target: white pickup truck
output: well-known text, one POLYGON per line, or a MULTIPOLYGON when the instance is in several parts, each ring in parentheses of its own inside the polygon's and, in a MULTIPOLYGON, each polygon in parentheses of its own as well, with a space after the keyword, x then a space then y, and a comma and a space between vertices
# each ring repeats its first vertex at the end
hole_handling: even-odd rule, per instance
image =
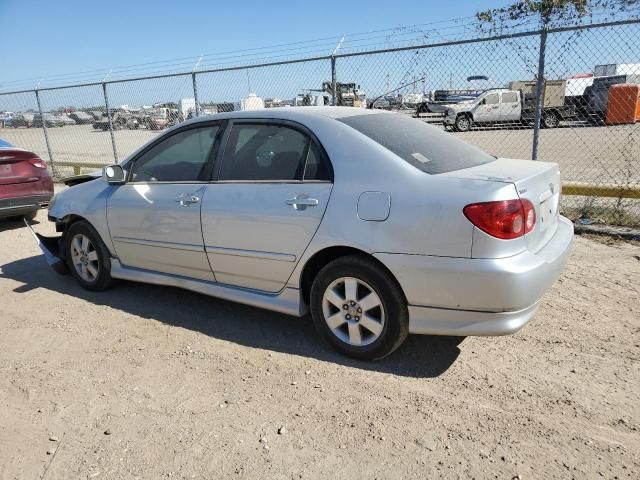
MULTIPOLYGON (((520 89, 492 89, 486 91, 473 100, 464 101, 457 104, 448 106, 445 112, 444 128, 452 127, 455 131, 467 131, 475 124, 491 124, 512 123, 529 124, 533 122, 535 117, 535 96, 530 93, 520 89)), ((559 121, 575 117, 575 107, 564 105, 564 89, 560 97, 554 90, 546 86, 542 109, 541 124, 542 128, 551 128, 558 127, 559 121)))

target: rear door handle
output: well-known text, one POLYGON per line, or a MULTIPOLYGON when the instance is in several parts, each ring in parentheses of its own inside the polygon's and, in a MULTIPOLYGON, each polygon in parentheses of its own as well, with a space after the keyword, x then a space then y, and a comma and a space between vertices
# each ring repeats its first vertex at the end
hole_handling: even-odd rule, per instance
POLYGON ((313 207, 318 205, 319 201, 314 198, 310 198, 306 195, 302 194, 290 199, 286 201, 287 205, 293 206, 294 209, 299 210, 304 210, 308 207, 313 207))
POLYGON ((175 201, 179 203, 182 206, 188 206, 192 204, 198 203, 200 201, 200 197, 194 194, 183 194, 177 197, 176 197, 175 201))

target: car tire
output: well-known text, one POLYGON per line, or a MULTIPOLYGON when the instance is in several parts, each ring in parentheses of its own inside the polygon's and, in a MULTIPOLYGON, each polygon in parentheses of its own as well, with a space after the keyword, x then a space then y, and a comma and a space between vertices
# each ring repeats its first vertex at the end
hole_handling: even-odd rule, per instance
POLYGON ((549 112, 551 113, 544 114, 542 118, 542 127, 545 128, 554 128, 558 127, 559 123, 559 119, 557 115, 555 113, 549 112))
POLYGON ((458 115, 458 116, 455 121, 454 127, 457 132, 465 132, 470 130, 472 125, 472 119, 467 115, 458 115))
POLYGON ((387 356, 399 347, 407 337, 409 329, 409 318, 407 304, 402 291, 397 282, 387 270, 373 260, 359 255, 349 255, 332 261, 322 268, 315 278, 310 291, 310 307, 312 319, 318 332, 331 346, 344 355, 361 360, 376 360, 387 356))
POLYGON ((110 274, 110 255, 99 235, 91 225, 84 221, 79 221, 72 224, 64 234, 64 254, 69 270, 80 285, 87 290, 96 291, 102 291, 108 289, 115 283, 110 274))

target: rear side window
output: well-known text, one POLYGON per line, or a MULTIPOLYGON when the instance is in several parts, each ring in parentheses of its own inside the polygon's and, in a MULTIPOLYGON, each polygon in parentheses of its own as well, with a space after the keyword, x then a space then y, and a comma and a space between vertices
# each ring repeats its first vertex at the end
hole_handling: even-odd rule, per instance
POLYGON ((327 164, 323 158, 320 149, 316 143, 312 141, 309 148, 304 174, 304 180, 311 181, 331 181, 332 177, 327 164))
POLYGON ((415 167, 429 174, 439 174, 463 169, 495 161, 494 157, 480 149, 457 138, 451 134, 421 121, 402 114, 382 113, 350 116, 337 119, 341 122, 353 128, 383 146, 415 167))
POLYGON ((514 92, 507 92, 502 94, 502 102, 505 103, 516 103, 518 100, 517 94, 514 92))
POLYGON ((225 151, 219 178, 225 180, 244 181, 249 180, 270 181, 331 180, 331 173, 322 156, 321 150, 311 138, 299 130, 282 125, 272 124, 237 124, 232 127, 225 151))

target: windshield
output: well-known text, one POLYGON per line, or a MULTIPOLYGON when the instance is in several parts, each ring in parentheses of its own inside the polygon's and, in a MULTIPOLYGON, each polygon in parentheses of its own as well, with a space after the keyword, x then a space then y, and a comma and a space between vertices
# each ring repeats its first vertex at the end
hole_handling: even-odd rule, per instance
POLYGON ((494 161, 494 157, 480 149, 457 138, 451 134, 418 120, 402 114, 369 114, 344 117, 338 120, 365 135, 386 148, 420 170, 429 174, 439 174, 472 167, 494 161))

